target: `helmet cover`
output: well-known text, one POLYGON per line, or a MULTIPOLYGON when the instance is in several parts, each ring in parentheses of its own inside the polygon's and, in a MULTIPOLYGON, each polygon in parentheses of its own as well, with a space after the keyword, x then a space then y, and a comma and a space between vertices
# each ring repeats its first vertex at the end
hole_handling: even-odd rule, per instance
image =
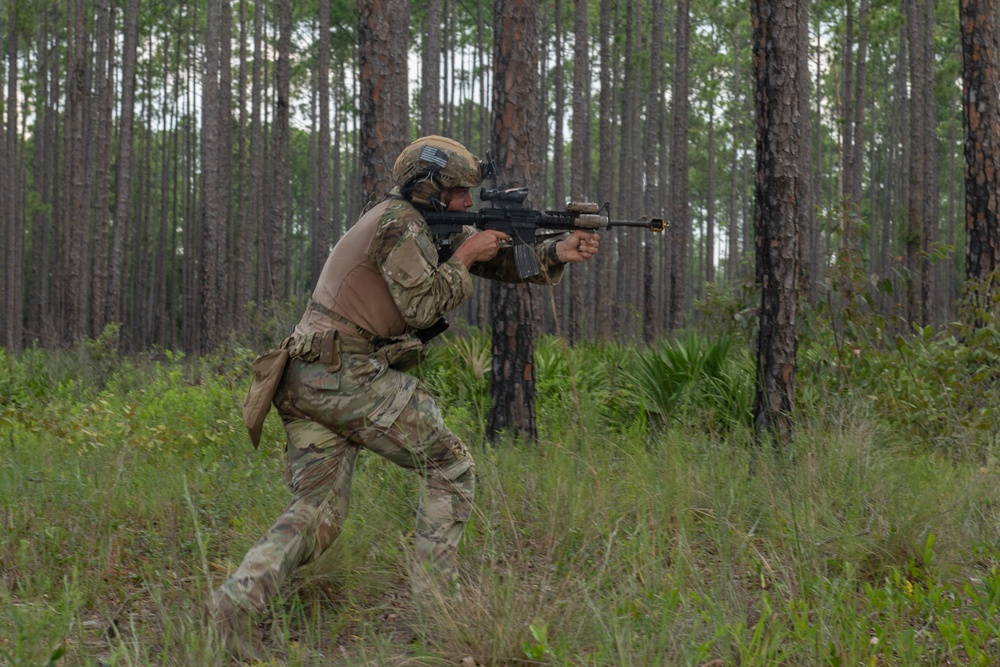
POLYGON ((481 161, 460 143, 445 137, 432 135, 418 139, 403 150, 395 162, 392 172, 393 180, 398 187, 405 189, 412 187, 414 202, 427 205, 423 200, 432 196, 436 198, 443 189, 457 187, 474 188, 482 183, 481 161))

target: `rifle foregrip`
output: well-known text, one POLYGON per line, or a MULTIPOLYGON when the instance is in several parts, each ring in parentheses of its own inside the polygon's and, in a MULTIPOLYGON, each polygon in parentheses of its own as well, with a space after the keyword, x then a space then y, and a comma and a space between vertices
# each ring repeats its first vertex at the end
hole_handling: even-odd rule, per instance
POLYGON ((574 221, 575 227, 582 229, 600 229, 608 227, 608 218, 609 217, 597 214, 579 214, 574 221))

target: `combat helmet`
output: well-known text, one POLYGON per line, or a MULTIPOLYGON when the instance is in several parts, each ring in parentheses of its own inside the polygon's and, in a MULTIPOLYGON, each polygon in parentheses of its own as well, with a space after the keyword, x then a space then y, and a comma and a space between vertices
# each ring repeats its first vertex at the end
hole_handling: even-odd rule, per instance
POLYGON ((395 162, 392 172, 394 182, 416 207, 429 208, 438 200, 443 189, 454 187, 477 188, 483 180, 480 160, 460 143, 445 137, 431 135, 418 139, 403 150, 395 162))

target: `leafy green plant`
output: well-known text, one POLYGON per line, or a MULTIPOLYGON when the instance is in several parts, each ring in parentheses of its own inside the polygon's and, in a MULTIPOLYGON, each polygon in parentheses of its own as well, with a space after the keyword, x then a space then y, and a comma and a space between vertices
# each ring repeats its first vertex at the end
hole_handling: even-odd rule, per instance
POLYGON ((753 368, 747 356, 731 358, 731 343, 728 337, 709 342, 690 332, 685 338, 663 344, 639 354, 633 366, 632 376, 646 411, 661 425, 676 421, 694 422, 711 431, 728 431, 738 425, 748 425, 752 419, 753 383, 753 368))
POLYGON ((479 431, 485 423, 489 408, 489 380, 491 369, 491 340, 487 331, 470 330, 447 335, 445 340, 430 346, 427 356, 416 371, 437 398, 441 406, 447 410, 463 411, 469 415, 473 424, 479 424, 479 431))
POLYGON ((529 660, 540 661, 552 655, 547 636, 546 625, 536 622, 529 625, 529 630, 534 641, 523 641, 522 645, 525 655, 529 660))
POLYGON ((721 432, 726 433, 741 427, 751 428, 753 424, 753 406, 755 394, 755 367, 752 359, 748 353, 743 354, 727 359, 717 373, 706 377, 701 390, 701 395, 706 406, 711 409, 713 416, 712 422, 721 432))

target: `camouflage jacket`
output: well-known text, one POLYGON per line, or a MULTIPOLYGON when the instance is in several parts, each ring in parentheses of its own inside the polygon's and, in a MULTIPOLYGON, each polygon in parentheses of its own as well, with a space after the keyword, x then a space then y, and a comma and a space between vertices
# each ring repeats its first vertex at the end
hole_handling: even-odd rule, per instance
MULTIPOLYGON (((429 327, 471 295, 472 288, 469 270, 454 256, 443 262, 439 262, 439 247, 419 211, 404 199, 392 197, 389 205, 378 221, 375 236, 368 250, 369 259, 377 266, 386 282, 393 300, 409 326, 418 329, 429 327)), ((548 238, 536 244, 535 251, 539 273, 528 281, 540 284, 557 284, 561 278, 565 265, 555 259, 554 245, 566 235, 548 238)), ((519 283, 512 248, 506 246, 493 260, 473 265, 471 273, 485 278, 519 283)), ((450 238, 452 247, 457 248, 478 230, 468 227, 450 238)))

